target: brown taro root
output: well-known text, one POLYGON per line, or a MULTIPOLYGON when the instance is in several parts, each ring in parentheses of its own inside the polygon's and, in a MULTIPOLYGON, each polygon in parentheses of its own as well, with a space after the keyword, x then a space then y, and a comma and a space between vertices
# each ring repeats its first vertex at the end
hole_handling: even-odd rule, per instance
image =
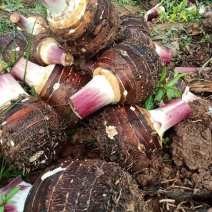
POLYGON ((28 33, 24 32, 20 32, 15 35, 12 33, 8 33, 2 36, 0 36, 0 70, 3 70, 4 68, 4 62, 6 63, 13 62, 19 57, 22 55, 24 55, 24 52, 26 52, 26 47, 27 49, 29 38, 30 40, 30 36, 28 33))
POLYGON ((93 78, 89 83, 69 98, 74 111, 79 117, 83 118, 94 112, 104 106, 113 103, 121 103, 130 104, 137 103, 143 100, 153 92, 157 84, 159 75, 161 70, 161 64, 158 56, 154 50, 146 46, 131 45, 123 43, 106 50, 99 58, 94 67, 93 78))
POLYGON ((69 1, 61 0, 52 1, 48 0, 41 0, 42 4, 46 7, 48 11, 48 15, 47 17, 49 24, 51 30, 55 36, 56 40, 66 49, 70 51, 73 55, 85 55, 90 57, 94 55, 98 52, 106 47, 111 45, 117 33, 119 20, 118 15, 113 4, 112 4, 110 0, 78 0, 80 1, 72 0, 69 1))
POLYGON ((0 37, 1 60, 7 63, 11 62, 15 62, 17 60, 21 57, 26 56, 29 49, 30 47, 29 59, 34 62, 41 65, 56 64, 60 64, 64 66, 70 66, 73 62, 73 57, 70 53, 66 52, 61 48, 59 46, 56 40, 48 36, 48 34, 44 33, 32 36, 29 33, 25 32, 18 31, 16 35, 12 33, 8 33, 3 36, 0 37))
POLYGON ((92 212, 103 211, 126 212, 128 211, 141 212, 146 210, 142 194, 137 185, 130 175, 114 163, 110 163, 100 160, 87 160, 81 161, 76 160, 71 162, 65 162, 56 168, 52 168, 41 176, 32 187, 26 200, 24 211, 28 212, 41 211, 48 211, 52 212, 59 211, 77 211, 75 212, 84 211, 92 212))
POLYGON ((69 103, 69 97, 75 93, 78 90, 88 83, 91 77, 75 67, 76 66, 65 67, 58 65, 50 65, 46 67, 38 66, 37 64, 27 61, 22 57, 12 68, 10 72, 14 77, 20 80, 24 80, 27 85, 33 86, 40 97, 56 109, 57 112, 63 117, 65 122, 64 125, 65 126, 76 123, 78 121, 78 117, 73 113, 71 107, 69 103))
POLYGON ((150 37, 150 32, 148 27, 147 24, 142 17, 137 17, 134 15, 124 15, 120 17, 120 24, 121 28, 116 38, 116 43, 124 42, 128 43, 142 45, 140 46, 146 45, 150 47, 150 48, 154 48, 154 44, 150 37))
POLYGON ((39 168, 43 168, 50 164, 54 160, 56 159, 63 145, 66 141, 66 137, 62 129, 61 122, 61 118, 54 109, 50 107, 47 103, 34 97, 29 97, 26 93, 10 74, 0 75, 0 94, 1 98, 0 103, 0 113, 1 117, 0 122, 0 154, 13 165, 14 165, 26 172, 39 168))
POLYGON ((89 119, 90 124, 89 125, 91 129, 93 129, 97 139, 97 146, 99 149, 100 157, 108 161, 113 161, 119 163, 123 167, 127 169, 132 173, 138 172, 145 168, 147 168, 153 155, 157 153, 157 151, 160 147, 161 140, 164 132, 188 116, 191 112, 189 105, 181 99, 177 99, 157 109, 148 111, 138 106, 110 106, 99 112, 89 119))

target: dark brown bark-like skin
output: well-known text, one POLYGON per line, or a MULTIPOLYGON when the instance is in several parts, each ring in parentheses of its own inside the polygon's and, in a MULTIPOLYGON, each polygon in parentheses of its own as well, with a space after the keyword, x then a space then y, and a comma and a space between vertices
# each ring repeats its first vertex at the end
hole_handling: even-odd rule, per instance
POLYGON ((75 124, 78 120, 78 118, 74 113, 70 105, 69 101, 69 97, 72 95, 81 88, 88 83, 91 78, 91 77, 75 67, 75 66, 68 67, 64 67, 60 65, 56 65, 50 76, 48 80, 42 89, 40 95, 41 98, 47 102, 56 109, 59 114, 63 117, 65 122, 64 125, 65 126, 72 124, 75 124))
POLYGON ((100 155, 101 158, 110 161, 117 162, 122 167, 127 169, 132 173, 138 172, 145 168, 147 168, 150 162, 152 155, 156 153, 158 148, 160 148, 159 137, 156 132, 153 128, 148 112, 142 108, 135 106, 132 107, 128 106, 110 106, 101 111, 97 114, 90 118, 90 122, 89 126, 94 130, 97 140, 97 145, 99 149, 100 155))
MULTIPOLYGON (((62 30, 56 30, 52 27, 50 22, 50 27, 61 46, 72 54, 74 55, 91 57, 99 53, 99 51, 104 49, 112 44, 117 33, 118 32, 119 20, 117 16, 116 10, 113 4, 108 0, 98 0, 95 2, 88 2, 87 9, 86 11, 90 11, 92 15, 89 24, 87 24, 81 32, 83 33, 79 34, 77 31, 71 34, 68 33, 72 28, 62 30)), ((83 17, 82 20, 83 22, 83 17)))
POLYGON ((11 62, 15 62, 18 58, 22 57, 27 50, 27 46, 29 45, 30 34, 29 34, 25 32, 18 31, 16 35, 15 35, 12 33, 8 33, 0 37, 0 53, 1 57, 0 59, 7 63, 11 62))
POLYGON ((116 43, 125 42, 127 43, 141 45, 141 46, 146 45, 150 47, 150 48, 154 48, 154 44, 150 37, 150 32, 147 25, 146 21, 141 17, 137 17, 134 15, 124 15, 120 17, 120 26, 121 28, 117 36, 116 37, 116 43))
POLYGON ((43 42, 50 36, 46 33, 41 33, 37 35, 35 35, 32 37, 32 41, 30 51, 31 49, 30 53, 30 57, 29 59, 30 61, 42 66, 46 66, 49 65, 45 63, 42 58, 41 55, 40 47, 42 46, 42 42, 43 42))
POLYGON ((49 37, 50 36, 46 33, 42 33, 37 35, 33 35, 33 36, 26 32, 17 31, 17 35, 14 36, 13 33, 8 33, 5 35, 0 37, 0 41, 1 57, 2 60, 7 63, 16 61, 22 57, 26 55, 27 51, 30 46, 30 50, 29 59, 30 61, 42 66, 44 66, 48 65, 42 60, 39 46, 45 39, 49 37), (32 41, 30 44, 30 39, 32 39, 32 41))
POLYGON ((52 161, 56 159, 62 147, 66 141, 66 136, 62 130, 61 123, 61 118, 54 109, 50 107, 47 103, 34 97, 28 97, 21 97, 13 102, 17 104, 12 105, 10 109, 5 108, 0 111, 1 116, 0 127, 0 152, 10 163, 27 172, 34 170, 38 168, 43 168, 49 165, 52 161))
POLYGON ((101 68, 106 69, 112 72, 118 79, 121 93, 121 98, 119 102, 120 103, 132 104, 137 103, 143 100, 151 94, 154 90, 157 84, 159 76, 161 69, 161 64, 158 56, 154 50, 146 46, 131 45, 124 43, 122 43, 111 48, 107 50, 99 57, 98 61, 95 66, 97 68, 101 68))
POLYGON ((125 212, 130 211, 139 212, 146 211, 145 208, 141 192, 135 182, 130 175, 114 163, 110 163, 100 160, 88 160, 82 161, 78 161, 66 162, 66 164, 62 164, 59 166, 65 169, 43 180, 39 179, 36 182, 33 186, 26 200, 24 211, 26 212, 43 211, 55 212, 56 211, 74 211, 78 212, 83 211, 92 212, 96 211, 115 212, 125 212))

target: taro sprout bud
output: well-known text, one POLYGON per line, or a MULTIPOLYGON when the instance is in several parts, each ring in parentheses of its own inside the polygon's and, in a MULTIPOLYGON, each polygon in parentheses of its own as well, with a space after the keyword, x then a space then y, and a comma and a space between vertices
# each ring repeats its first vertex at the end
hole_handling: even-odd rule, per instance
POLYGON ((151 21, 153 19, 158 17, 160 11, 161 12, 165 12, 165 8, 162 6, 156 5, 156 6, 152 8, 145 13, 144 17, 146 21, 151 21))
POLYGON ((15 12, 10 15, 10 21, 18 26, 20 30, 22 30, 34 35, 35 35, 49 31, 48 30, 48 26, 45 20, 42 16, 37 15, 26 17, 16 12, 15 12))

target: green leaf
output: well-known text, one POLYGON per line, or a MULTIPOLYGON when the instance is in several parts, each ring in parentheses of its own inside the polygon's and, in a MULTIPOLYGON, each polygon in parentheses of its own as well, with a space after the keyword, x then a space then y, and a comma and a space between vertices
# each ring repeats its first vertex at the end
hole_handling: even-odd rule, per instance
POLYGON ((36 96, 36 91, 34 87, 34 86, 29 87, 31 88, 31 94, 32 96, 36 96))
POLYGON ((164 66, 159 80, 159 83, 162 83, 165 79, 167 75, 167 70, 165 66, 164 66))
POLYGON ((0 200, 0 205, 1 205, 5 204, 6 200, 6 195, 2 194, 1 193, 0 200))
POLYGON ((16 201, 9 199, 11 200, 9 200, 5 203, 9 204, 13 204, 18 203, 16 201))
POLYGON ((180 90, 174 87, 170 87, 172 88, 168 88, 166 91, 166 94, 169 101, 170 101, 175 97, 181 97, 181 93, 180 90))
POLYGON ((151 95, 145 100, 144 104, 144 108, 148 110, 150 110, 154 108, 154 103, 153 96, 151 95))
POLYGON ((6 195, 6 199, 8 200, 12 198, 20 189, 20 186, 16 186, 12 188, 6 195))
POLYGON ((0 212, 4 212, 4 206, 0 206, 0 212))
POLYGON ((176 84, 181 77, 185 76, 185 74, 178 74, 166 84, 168 88, 169 87, 170 87, 176 84))
POLYGON ((164 96, 165 94, 165 90, 158 90, 154 99, 154 101, 160 102, 164 96))
POLYGON ((180 16, 183 20, 187 22, 188 21, 187 14, 185 11, 182 11, 180 14, 180 16))

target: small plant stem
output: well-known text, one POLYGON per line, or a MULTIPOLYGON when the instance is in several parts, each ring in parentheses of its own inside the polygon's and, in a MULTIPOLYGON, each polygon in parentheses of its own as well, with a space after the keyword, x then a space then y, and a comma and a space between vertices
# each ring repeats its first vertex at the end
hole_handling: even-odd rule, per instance
MULTIPOLYGON (((207 65, 212 61, 212 57, 204 63, 200 70, 200 72, 205 68, 206 68, 207 65)), ((212 69, 211 66, 210 68, 212 69)))
POLYGON ((175 67, 174 70, 175 72, 180 73, 192 73, 203 72, 201 71, 205 72, 210 71, 212 70, 212 67, 204 67, 208 64, 205 64, 205 66, 199 67, 175 67))
POLYGON ((10 15, 10 21, 18 26, 20 29, 25 31, 34 35, 45 32, 47 32, 47 24, 45 20, 40 16, 32 16, 28 17, 28 18, 16 12, 15 12, 10 15))
POLYGON ((50 12, 51 16, 60 16, 61 14, 67 6, 66 0, 41 0, 41 3, 46 7, 49 12, 50 12))

